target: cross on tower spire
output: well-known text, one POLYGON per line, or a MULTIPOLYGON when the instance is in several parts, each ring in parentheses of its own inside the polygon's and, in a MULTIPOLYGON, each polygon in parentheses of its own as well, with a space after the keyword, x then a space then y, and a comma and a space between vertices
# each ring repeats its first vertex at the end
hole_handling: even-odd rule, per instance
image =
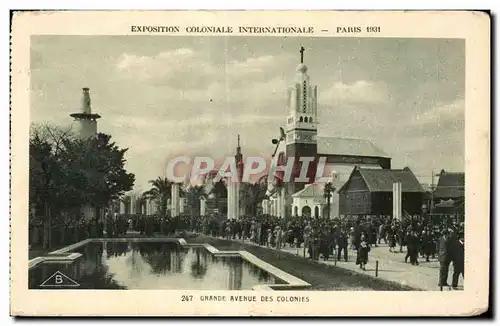
POLYGON ((301 46, 300 51, 299 51, 301 55, 301 63, 304 63, 304 52, 305 50, 303 46, 301 46))

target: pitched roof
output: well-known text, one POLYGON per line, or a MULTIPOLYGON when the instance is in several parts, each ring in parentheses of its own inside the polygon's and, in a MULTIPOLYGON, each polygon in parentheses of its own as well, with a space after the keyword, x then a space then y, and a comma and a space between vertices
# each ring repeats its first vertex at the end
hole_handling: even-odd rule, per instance
POLYGON ((460 199, 456 200, 448 199, 450 200, 445 200, 435 205, 434 212, 435 213, 457 213, 464 212, 464 200, 460 199))
POLYGON ((465 187, 465 173, 449 172, 441 172, 439 180, 436 188, 434 191, 434 197, 439 198, 455 198, 464 197, 465 187))
POLYGON ((358 168, 369 189, 373 192, 393 192, 393 184, 396 182, 401 182, 402 188, 402 192, 424 192, 423 188, 413 173, 409 168, 399 169, 368 169, 358 168))
POLYGON ((314 183, 312 184, 307 184, 304 189, 301 190, 292 195, 294 197, 323 197, 324 193, 323 192, 324 184, 318 184, 314 183))
MULTIPOLYGON (((393 184, 396 182, 401 182, 402 188, 402 192, 416 192, 423 193, 424 189, 423 188, 413 173, 409 168, 399 169, 367 169, 356 167, 353 171, 353 173, 359 172, 366 184, 368 188, 371 192, 393 192, 393 184)), ((341 189, 347 186, 349 182, 348 180, 341 189)))
POLYGON ((368 140, 362 139, 347 138, 331 137, 317 137, 317 150, 319 155, 345 155, 358 156, 377 157, 390 158, 388 154, 385 153, 368 140))

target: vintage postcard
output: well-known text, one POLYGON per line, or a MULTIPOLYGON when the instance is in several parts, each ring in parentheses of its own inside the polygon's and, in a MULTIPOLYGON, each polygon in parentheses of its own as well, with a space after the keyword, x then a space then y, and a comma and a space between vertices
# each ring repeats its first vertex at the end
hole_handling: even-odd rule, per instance
POLYGON ((184 11, 38 11, 13 14, 11 42, 11 315, 20 316, 473 316, 488 310, 490 242, 490 17, 482 12, 184 11))

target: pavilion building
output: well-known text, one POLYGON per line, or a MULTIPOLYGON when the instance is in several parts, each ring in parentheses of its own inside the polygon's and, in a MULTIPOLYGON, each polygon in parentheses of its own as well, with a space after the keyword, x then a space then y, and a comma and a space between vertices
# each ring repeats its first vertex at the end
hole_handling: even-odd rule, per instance
POLYGON ((304 48, 300 47, 301 60, 296 69, 295 82, 288 88, 286 105, 288 112, 284 129, 285 134, 283 141, 279 143, 273 162, 278 166, 286 164, 293 157, 293 167, 292 176, 293 180, 300 175, 302 167, 301 158, 313 157, 305 176, 310 180, 279 183, 284 173, 276 172, 277 181, 269 184, 268 189, 269 200, 263 203, 263 210, 281 217, 296 215, 301 216, 305 215, 321 217, 325 216, 327 203, 323 195, 324 183, 314 184, 317 167, 320 158, 325 158, 326 162, 324 175, 329 176, 329 180, 336 190, 331 197, 329 217, 339 216, 339 197, 338 190, 347 180, 356 166, 373 169, 391 169, 391 157, 385 153, 369 140, 338 137, 322 136, 320 128, 321 122, 318 118, 318 87, 311 82, 307 67, 304 62, 304 48))

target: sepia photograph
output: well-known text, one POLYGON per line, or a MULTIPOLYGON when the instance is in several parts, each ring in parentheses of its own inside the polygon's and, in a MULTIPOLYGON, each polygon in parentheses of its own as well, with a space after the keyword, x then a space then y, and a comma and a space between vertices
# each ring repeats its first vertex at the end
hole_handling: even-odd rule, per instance
POLYGON ((26 292, 53 295, 88 292, 98 296, 112 290, 127 294, 131 290, 179 290, 178 304, 239 303, 307 304, 314 301, 314 293, 356 292, 465 293, 471 283, 465 281, 465 241, 469 246, 471 224, 482 222, 488 231, 488 216, 468 216, 468 173, 466 153, 466 122, 466 83, 466 37, 383 37, 383 26, 361 24, 357 28, 334 24, 326 30, 308 25, 253 26, 242 21, 232 24, 192 23, 188 25, 126 25, 124 33, 101 35, 50 33, 30 34, 26 54, 28 66, 24 95, 27 104, 23 142, 27 160, 23 175, 26 221, 23 225, 28 266, 23 277, 26 292))

